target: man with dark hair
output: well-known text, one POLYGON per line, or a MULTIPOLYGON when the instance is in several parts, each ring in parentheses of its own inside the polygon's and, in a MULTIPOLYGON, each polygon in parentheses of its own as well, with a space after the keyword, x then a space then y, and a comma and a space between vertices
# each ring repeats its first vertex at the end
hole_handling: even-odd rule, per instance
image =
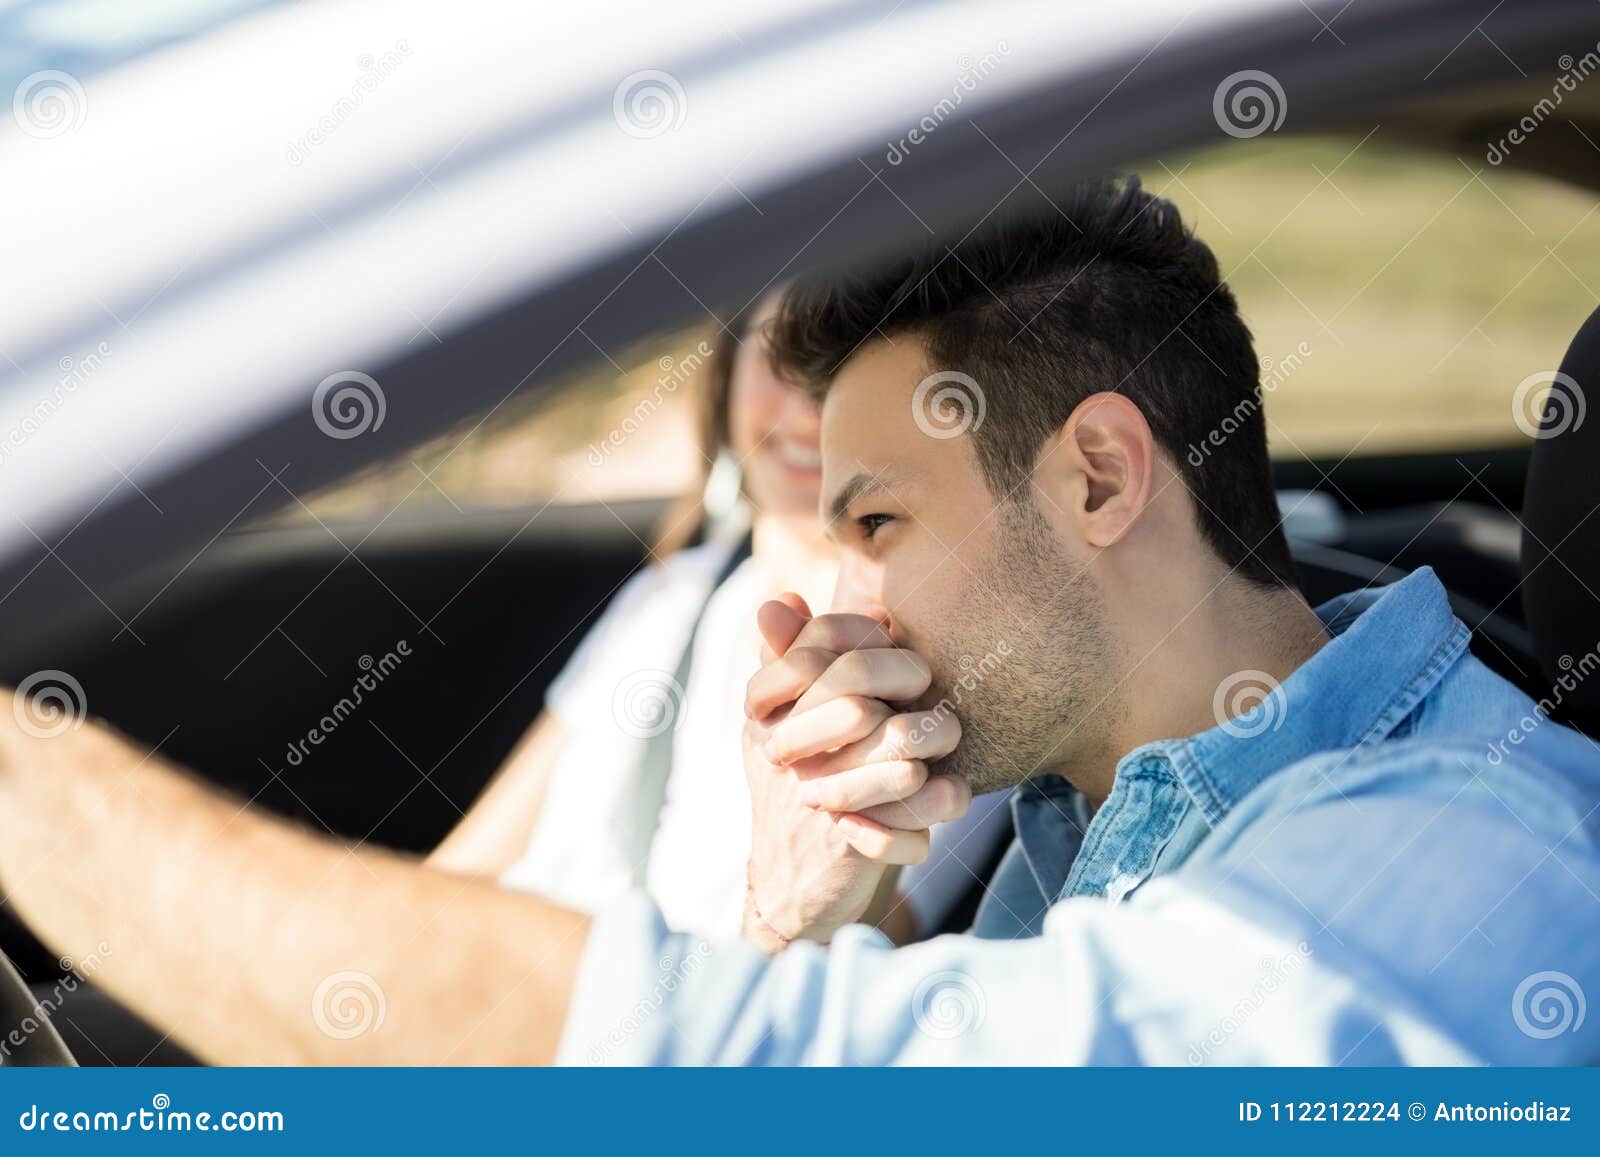
POLYGON ((0 891, 57 951, 109 944, 96 981, 207 1059, 226 1062, 1127 1063, 1585 1062, 1600 1056, 1600 1019, 1580 1012, 1600 984, 1600 840, 1593 822, 1600 766, 1587 740, 1551 722, 1517 730, 1536 706, 1468 654, 1468 634, 1429 570, 1310 609, 1296 586, 1272 491, 1249 335, 1209 253, 1168 205, 1128 181, 1101 181, 884 272, 793 292, 772 335, 779 364, 817 380, 823 404, 823 508, 845 557, 834 610, 817 616, 795 595, 760 609, 769 660, 748 686, 745 754, 755 812, 744 940, 712 946, 672 932, 642 895, 594 919, 372 848, 347 848, 233 804, 95 725, 48 738, 0 720, 0 891), (973 931, 897 950, 860 919, 887 872, 927 854, 927 816, 958 813, 973 792, 1012 787, 1017 836, 989 888, 973 931), (378 1013, 353 1034, 316 1011, 338 984, 354 984, 378 1013), (1580 1010, 1551 1030, 1551 1007, 1580 1010))
MULTIPOLYGON (((1007 220, 873 274, 793 288, 771 336, 777 366, 815 381, 823 397, 824 513, 846 556, 832 614, 817 615, 793 596, 761 609, 771 660, 750 684, 746 759, 757 812, 745 938, 780 961, 776 972, 722 960, 677 1001, 696 1017, 629 1046, 628 1057, 846 1061, 1366 1062, 1593 1058, 1595 1029, 1557 1049, 1527 1033, 1531 988, 1566 986, 1575 1001, 1600 979, 1593 800, 1600 762, 1580 735, 1548 723, 1527 736, 1516 773, 1485 754, 1533 705, 1467 653, 1468 634, 1430 570, 1311 609, 1301 595, 1278 520, 1251 339, 1209 249, 1185 228, 1176 209, 1130 179, 1087 182, 1038 215, 1007 220), (988 887, 971 936, 891 953, 854 923, 886 870, 925 854, 915 816, 977 792, 1013 787, 1017 838, 988 887), (798 940, 834 941, 827 960, 792 948, 798 940)), ((612 950, 639 926, 621 918, 592 935, 590 953, 612 950)))
MULTIPOLYGON (((917 334, 927 365, 974 379, 981 396, 944 395, 947 417, 958 422, 981 403, 986 421, 972 411, 971 446, 988 487, 996 496, 1015 497, 1030 479, 1038 450, 1091 392, 1116 392, 1135 402, 1195 503, 1194 517, 1209 547, 1239 576, 1264 585, 1297 586, 1273 491, 1259 391, 1259 368, 1249 333, 1209 248, 1186 229, 1176 208, 1129 179, 1082 182, 1063 200, 990 227, 950 249, 931 249, 875 276, 811 281, 797 286, 777 320, 773 355, 781 367, 826 391, 842 365, 874 337, 917 334), (1222 428, 1231 415, 1240 422, 1225 455, 1197 465, 1185 452, 1222 428)), ((929 422, 942 420, 936 391, 922 399, 929 422)))
MULTIPOLYGON (((884 648, 902 647, 932 668, 914 708, 937 710, 962 737, 950 754, 929 747, 886 761, 889 736, 933 729, 883 702, 909 698, 893 688, 871 703, 859 681, 829 712, 857 709, 874 738, 831 732, 804 712, 828 694, 828 676, 810 684, 838 656, 807 633, 750 698, 757 721, 806 696, 769 742, 771 753, 809 778, 864 761, 857 777, 882 778, 886 762, 932 765, 931 793, 986 792, 1029 782, 1022 798, 1063 816, 1062 799, 1091 813, 1110 797, 1118 758, 1143 743, 1215 727, 1211 693, 1235 672, 1251 673, 1238 689, 1247 704, 1260 699, 1327 641, 1324 626, 1300 595, 1277 511, 1250 335, 1209 249, 1185 228, 1175 207, 1127 179, 1081 183, 1066 198, 868 276, 822 279, 793 286, 770 337, 777 368, 811 382, 825 398, 826 459, 850 466, 826 478, 824 515, 848 556, 834 605, 887 627, 874 646, 853 650, 843 664, 885 663, 884 648), (1237 415, 1226 449, 1195 466, 1184 452, 1237 415), (815 758, 840 739, 859 745, 844 754, 815 758)), ((1037 888, 1017 849, 979 913, 979 933, 1001 935, 1036 927, 1056 895, 1037 888)), ((1208 828, 1176 778, 1168 778, 1123 821, 1148 835, 1151 809, 1165 818, 1159 844, 1173 867, 1208 828)), ((770 920, 820 900, 789 886, 787 872, 758 871, 770 920)), ((769 610, 768 629, 781 648, 810 615, 802 606, 769 610)), ((821 927, 791 917, 792 932, 818 937, 860 916, 854 905, 833 905, 821 927)), ((850 812, 843 775, 817 787, 831 813, 850 812)), ((919 853, 923 835, 884 828, 905 856, 919 853)), ((771 829, 757 840, 756 857, 782 841, 771 829)), ((926 794, 907 802, 931 808, 944 799, 926 794)))

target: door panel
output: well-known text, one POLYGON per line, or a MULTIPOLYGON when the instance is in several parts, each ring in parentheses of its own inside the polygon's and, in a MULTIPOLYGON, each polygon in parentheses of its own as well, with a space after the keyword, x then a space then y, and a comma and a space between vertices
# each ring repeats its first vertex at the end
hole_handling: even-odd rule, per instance
MULTIPOLYGON (((462 514, 452 509, 389 518, 257 529, 221 541, 156 598, 131 632, 91 639, 49 660, 81 685, 88 711, 242 797, 326 831, 417 852, 438 844, 541 708, 544 690, 616 589, 641 562, 660 504, 647 502, 462 514)), ((18 934, 14 919, 0 910, 0 943, 32 980, 47 974, 51 960, 18 934)), ((33 672, 5 670, 0 675, 14 685, 33 672)))

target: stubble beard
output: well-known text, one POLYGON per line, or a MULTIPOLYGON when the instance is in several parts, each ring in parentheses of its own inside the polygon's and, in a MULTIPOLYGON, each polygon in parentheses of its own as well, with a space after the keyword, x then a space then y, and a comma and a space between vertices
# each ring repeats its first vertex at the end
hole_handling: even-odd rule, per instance
POLYGON ((934 678, 923 707, 953 713, 962 725, 962 737, 953 753, 930 762, 932 774, 960 774, 977 794, 1005 789, 1069 761, 1073 752, 1096 746, 1114 713, 1112 648, 1098 590, 1087 568, 1064 555, 1038 510, 1025 503, 1009 505, 998 521, 998 545, 990 568, 965 596, 959 626, 923 644, 934 678))

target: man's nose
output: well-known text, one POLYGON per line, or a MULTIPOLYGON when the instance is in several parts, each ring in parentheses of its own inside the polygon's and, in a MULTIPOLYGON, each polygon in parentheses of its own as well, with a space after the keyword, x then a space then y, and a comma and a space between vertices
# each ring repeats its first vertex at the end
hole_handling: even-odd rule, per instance
POLYGON ((863 615, 882 623, 892 631, 891 613, 882 596, 882 581, 877 567, 860 558, 847 555, 840 569, 831 606, 833 612, 863 615))

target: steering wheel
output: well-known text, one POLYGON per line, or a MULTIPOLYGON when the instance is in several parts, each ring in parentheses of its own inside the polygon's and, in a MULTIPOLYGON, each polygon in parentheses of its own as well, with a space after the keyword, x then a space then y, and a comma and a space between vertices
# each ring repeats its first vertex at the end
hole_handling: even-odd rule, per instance
POLYGON ((19 974, 4 953, 0 951, 0 1044, 6 1047, 0 1054, 0 1067, 76 1067, 78 1063, 19 974), (24 1032, 27 1025, 37 1026, 24 1032))

